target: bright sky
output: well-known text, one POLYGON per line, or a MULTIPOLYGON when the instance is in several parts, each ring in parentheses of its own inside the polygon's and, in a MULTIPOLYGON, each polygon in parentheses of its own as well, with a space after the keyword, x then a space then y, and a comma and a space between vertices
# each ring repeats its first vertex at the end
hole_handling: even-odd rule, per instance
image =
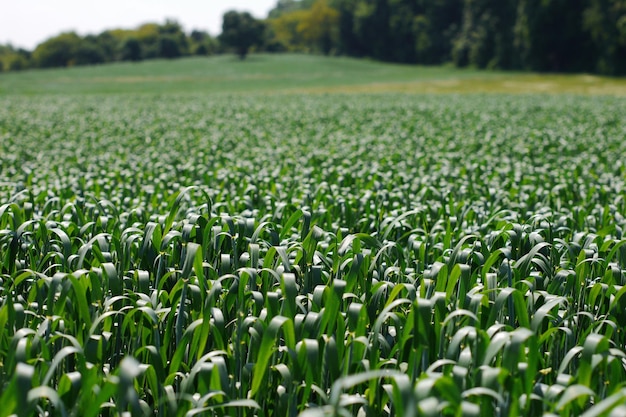
POLYGON ((104 29, 121 28, 133 28, 143 23, 150 22, 164 23, 167 17, 177 20, 188 33, 193 29, 206 30, 213 35, 220 34, 223 13, 230 10, 248 11, 257 18, 264 18, 276 4, 278 0, 109 0, 105 1, 65 0, 8 0, 2 2, 0 17, 0 44, 10 43, 14 46, 32 50, 37 44, 50 37, 65 31, 75 31, 81 35, 101 33, 104 29))

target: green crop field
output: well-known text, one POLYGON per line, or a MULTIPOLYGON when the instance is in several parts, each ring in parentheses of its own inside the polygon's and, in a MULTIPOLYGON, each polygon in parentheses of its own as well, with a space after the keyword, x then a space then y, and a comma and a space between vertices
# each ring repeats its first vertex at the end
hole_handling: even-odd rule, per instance
POLYGON ((178 60, 155 60, 139 63, 122 63, 88 67, 40 71, 32 70, 15 73, 0 73, 0 96, 10 94, 28 95, 55 94, 67 95, 133 93, 149 94, 168 93, 238 94, 365 93, 397 92, 404 93, 560 93, 626 96, 626 79, 581 75, 544 75, 462 69, 451 67, 431 67, 390 64, 347 58, 328 58, 305 55, 259 55, 250 55, 245 63, 230 55, 205 58, 189 58, 178 60))
POLYGON ((626 101, 623 97, 624 80, 579 76, 544 76, 396 66, 363 61, 299 56, 253 56, 250 62, 237 62, 231 57, 0 74, 0 417, 17 416, 536 416, 624 416, 626 412, 626 101), (413 94, 456 91, 464 94, 413 94))

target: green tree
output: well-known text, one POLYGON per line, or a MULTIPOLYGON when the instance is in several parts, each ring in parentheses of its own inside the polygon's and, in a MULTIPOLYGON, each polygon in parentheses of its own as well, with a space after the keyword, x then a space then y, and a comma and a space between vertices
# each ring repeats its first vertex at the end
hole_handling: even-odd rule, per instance
POLYGON ((188 55, 189 50, 189 46, 187 41, 187 37, 184 32, 181 25, 176 20, 167 19, 165 23, 159 27, 159 36, 157 39, 158 52, 160 57, 167 58, 176 58, 181 56, 188 55))
POLYGON ((590 0, 588 6, 583 12, 583 28, 590 36, 594 47, 595 59, 595 70, 600 73, 611 75, 621 75, 626 74, 626 2, 614 0, 590 0))
POLYGON ((122 41, 114 36, 110 31, 104 31, 94 37, 94 42, 99 46, 101 50, 104 55, 105 62, 111 62, 116 61, 120 59, 120 50, 122 45, 122 41))
POLYGON ((176 35, 168 34, 163 34, 159 36, 157 41, 158 55, 161 57, 171 59, 180 57, 183 53, 181 49, 181 46, 176 35))
POLYGON ((272 40, 282 45, 288 50, 297 51, 301 50, 321 52, 327 55, 337 47, 338 36, 339 12, 328 4, 327 0, 316 0, 309 9, 296 9, 292 11, 283 13, 268 21, 271 31, 272 40))
POLYGON ((308 11, 306 10, 297 9, 287 13, 283 13, 276 17, 268 20, 269 32, 268 36, 270 40, 269 43, 280 45, 284 50, 291 51, 307 51, 309 48, 303 34, 302 22, 307 19, 308 11))
POLYGON ((276 6, 269 12, 268 17, 270 19, 274 19, 279 17, 285 14, 294 12, 294 11, 310 9, 315 0, 278 0, 276 6))
POLYGON ((397 46, 391 42, 389 26, 390 22, 390 8, 387 0, 357 0, 354 4, 353 29, 359 45, 361 48, 361 55, 369 56, 373 58, 388 61, 392 59, 393 54, 393 49, 397 46))
POLYGON ((417 2, 404 0, 388 0, 389 19, 388 30, 388 41, 391 46, 387 59, 391 61, 408 63, 416 61, 415 17, 417 13, 417 2))
POLYGON ((74 55, 73 62, 76 65, 85 65, 98 64, 106 62, 106 58, 104 50, 98 43, 96 37, 92 35, 88 35, 79 42, 74 55))
POLYGON ((159 58, 160 54, 158 42, 161 35, 161 26, 157 23, 147 23, 142 25, 135 30, 131 32, 131 36, 135 37, 140 42, 142 54, 142 59, 150 59, 159 58))
POLYGON ((233 49, 242 60, 246 57, 250 48, 255 45, 261 45, 263 42, 264 24, 246 12, 228 11, 223 17, 222 33, 219 38, 224 45, 233 49))
POLYGON ((514 43, 521 59, 523 68, 539 71, 581 72, 594 70, 596 60, 594 54, 591 36, 583 30, 583 13, 590 0, 518 0, 517 19, 514 32, 514 43))
POLYGON ((216 52, 217 46, 215 41, 206 31, 193 30, 190 35, 188 39, 189 48, 192 55, 211 55, 216 52))
POLYGON ((356 0, 334 0, 333 5, 339 12, 338 27, 338 52, 348 55, 357 56, 361 56, 365 55, 365 49, 361 44, 359 37, 356 34, 354 29, 355 21, 355 14, 356 0))
POLYGON ((415 41, 418 62, 426 64, 439 64, 452 61, 452 57, 451 53, 453 41, 457 36, 462 24, 463 11, 463 0, 420 0, 417 15, 414 20, 415 41))
POLYGON ((16 49, 9 45, 0 45, 0 72, 4 71, 17 71, 27 69, 32 66, 32 61, 31 57, 32 55, 29 51, 20 48, 16 49))
POLYGON ((453 44, 452 54, 455 63, 460 66, 471 65, 481 68, 514 68, 514 54, 513 47, 514 43, 512 27, 515 23, 517 7, 517 0, 464 0, 462 23, 460 31, 453 44))
POLYGON ((76 53, 81 43, 81 39, 75 32, 66 32, 47 40, 37 46, 33 53, 33 58, 37 66, 42 68, 51 67, 63 67, 70 66, 75 64, 76 53))
POLYGON ((135 37, 128 37, 123 43, 121 50, 121 59, 124 61, 132 61, 136 62, 142 60, 143 55, 142 52, 142 46, 139 40, 135 37))

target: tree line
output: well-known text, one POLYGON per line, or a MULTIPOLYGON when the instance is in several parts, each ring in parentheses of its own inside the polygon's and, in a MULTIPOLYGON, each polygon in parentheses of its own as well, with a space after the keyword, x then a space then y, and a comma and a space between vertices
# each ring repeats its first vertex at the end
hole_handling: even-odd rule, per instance
POLYGON ((166 58, 227 52, 235 52, 243 59, 249 51, 282 52, 302 52, 363 57, 392 62, 428 64, 452 64, 459 67, 471 66, 478 68, 564 72, 584 72, 614 75, 626 75, 626 0, 279 0, 266 19, 257 20, 248 13, 232 11, 223 16, 222 32, 216 39, 199 30, 186 35, 178 23, 169 21, 164 24, 146 24, 134 30, 112 30, 93 36, 80 37, 72 33, 61 34, 42 43, 32 52, 0 46, 0 60, 6 70, 34 67, 66 66, 161 57, 166 58))
POLYGON ((280 0, 268 17, 270 43, 275 42, 287 50, 340 54, 394 62, 429 64, 442 64, 451 63, 458 67, 470 66, 481 68, 564 72, 587 72, 614 75, 626 75, 626 1, 622 0, 300 0, 280 0))
POLYGON ((193 55, 210 55, 221 51, 218 41, 206 32, 195 30, 186 35, 179 23, 173 20, 167 20, 164 24, 152 23, 143 24, 135 29, 119 29, 107 30, 95 35, 80 36, 73 32, 66 32, 50 38, 41 43, 32 51, 12 47, 11 45, 0 45, 0 70, 10 71, 31 68, 67 67, 81 65, 90 65, 121 61, 137 61, 156 58, 176 58, 193 55))

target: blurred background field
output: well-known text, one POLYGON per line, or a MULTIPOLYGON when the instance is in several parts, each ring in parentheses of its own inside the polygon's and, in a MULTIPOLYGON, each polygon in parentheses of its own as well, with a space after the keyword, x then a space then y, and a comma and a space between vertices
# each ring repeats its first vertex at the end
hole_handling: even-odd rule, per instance
POLYGON ((36 70, 0 74, 0 94, 50 94, 173 93, 254 93, 273 94, 296 93, 374 93, 389 92, 412 93, 549 93, 626 95, 626 79, 593 75, 549 74, 462 69, 450 66, 421 66, 387 63, 363 59, 297 54, 255 54, 242 61, 232 55, 187 58, 176 60, 153 60, 136 63, 129 62, 71 68, 36 70))

